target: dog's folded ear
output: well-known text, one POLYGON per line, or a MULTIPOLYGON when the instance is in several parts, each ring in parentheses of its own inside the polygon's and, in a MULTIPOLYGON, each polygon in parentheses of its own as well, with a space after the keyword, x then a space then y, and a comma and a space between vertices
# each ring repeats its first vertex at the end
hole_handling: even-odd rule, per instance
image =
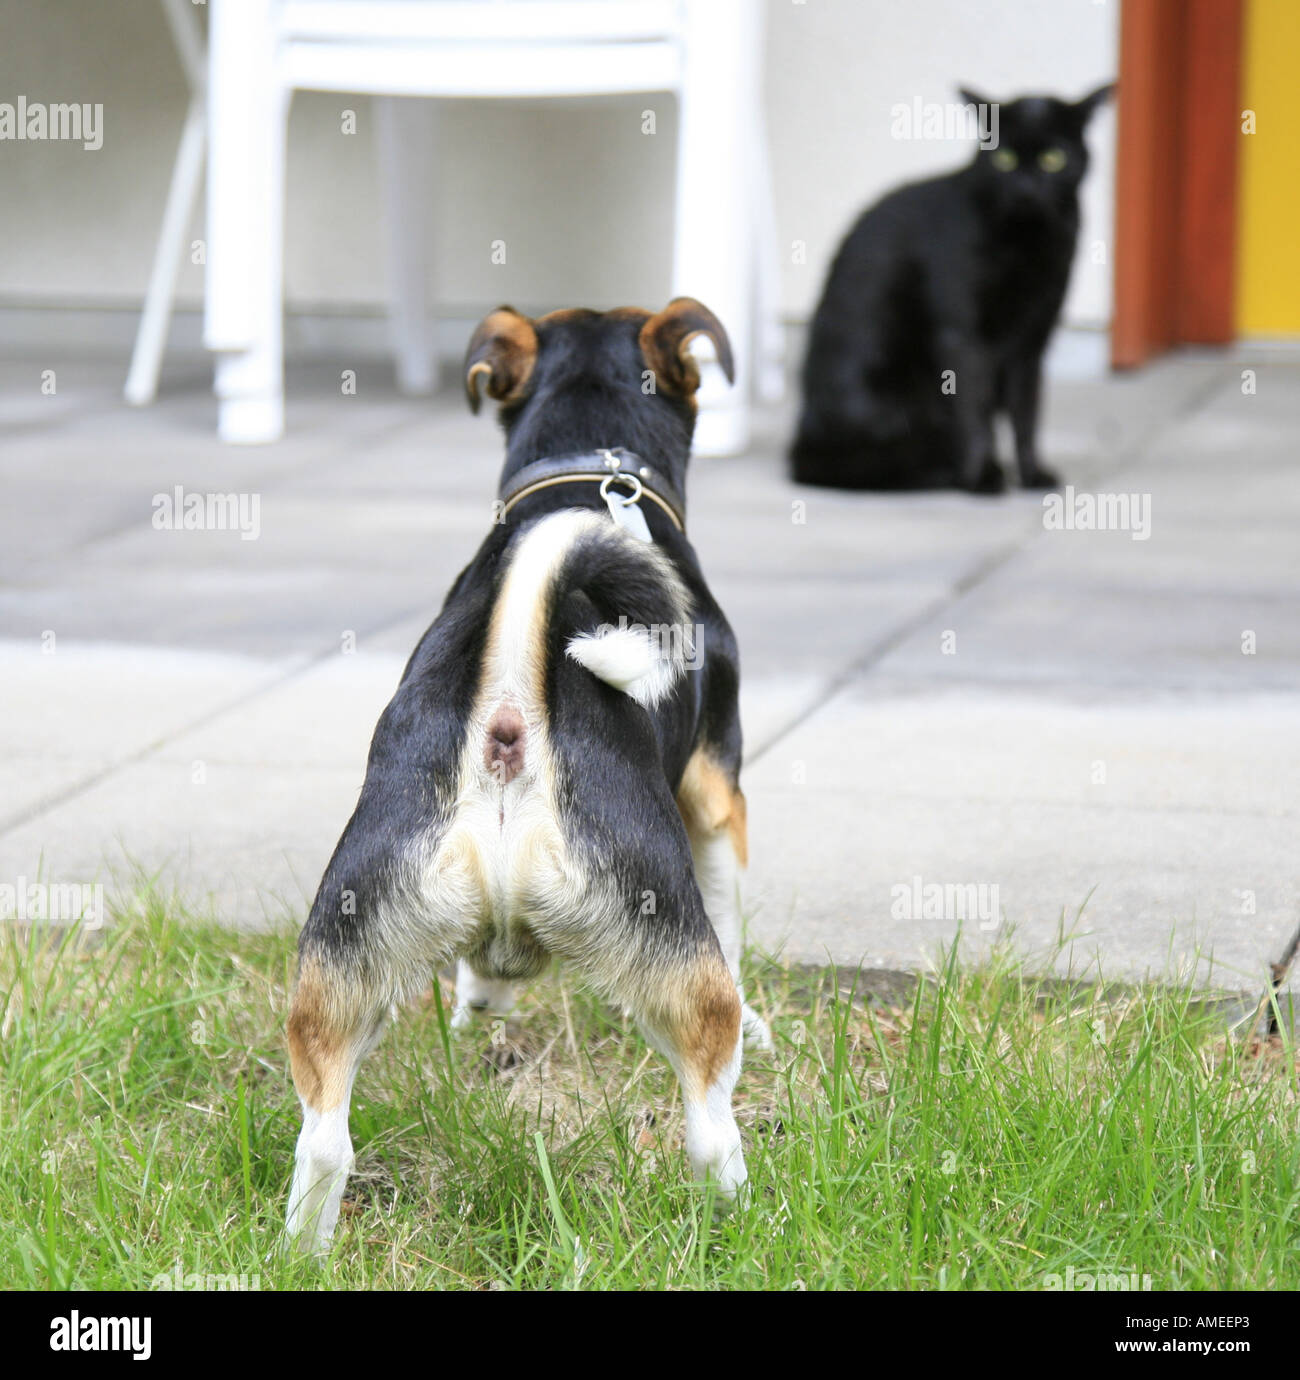
POLYGON ((734 362, 727 334, 717 317, 705 306, 693 298, 681 297, 673 300, 659 313, 650 317, 641 328, 639 341, 644 358, 659 384, 671 391, 689 396, 695 392, 700 382, 698 366, 687 348, 696 335, 704 335, 712 342, 719 363, 729 383, 734 382, 734 362))
POLYGON ((487 394, 498 402, 515 401, 522 397, 535 365, 538 349, 538 339, 532 321, 508 306, 502 306, 486 316, 476 329, 468 345, 465 361, 465 386, 471 410, 477 414, 480 403, 480 385, 485 386, 487 394))

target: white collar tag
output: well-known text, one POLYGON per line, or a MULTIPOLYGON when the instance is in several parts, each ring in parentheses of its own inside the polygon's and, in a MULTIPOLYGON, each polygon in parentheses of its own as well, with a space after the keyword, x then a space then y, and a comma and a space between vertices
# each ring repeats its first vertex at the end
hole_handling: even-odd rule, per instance
POLYGON ((611 483, 616 477, 612 475, 602 482, 600 492, 615 523, 643 542, 652 543, 653 539, 639 504, 642 491, 640 481, 633 475, 620 475, 616 478, 621 482, 632 482, 636 487, 631 494, 618 493, 611 489, 611 483))

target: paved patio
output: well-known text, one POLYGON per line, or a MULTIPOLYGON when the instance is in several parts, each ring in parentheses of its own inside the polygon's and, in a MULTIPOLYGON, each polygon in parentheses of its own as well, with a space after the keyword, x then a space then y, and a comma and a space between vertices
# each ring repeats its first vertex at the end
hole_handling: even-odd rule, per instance
MULTIPOLYGON (((1255 393, 1242 393, 1242 362, 1212 356, 1166 360, 1134 376, 1051 385, 1042 450, 1078 491, 1149 495, 1150 534, 1046 529, 1039 495, 881 497, 798 490, 784 478, 780 452, 789 410, 766 417, 749 456, 696 462, 690 494, 691 533, 742 644, 752 863, 746 889, 752 942, 788 957, 915 969, 955 933, 954 913, 907 915, 932 886, 982 886, 998 917, 963 926, 972 953, 1006 939, 1043 967, 1118 978, 1186 972, 1201 953, 1200 980, 1254 989, 1300 919, 1300 540, 1300 364, 1283 360, 1258 366, 1255 393)), ((287 440, 269 449, 218 446, 205 370, 173 371, 158 406, 135 413, 119 402, 122 364, 69 359, 1 361, 0 665, 7 711, 0 720, 0 877, 122 883, 155 872, 230 923, 253 926, 301 918, 361 783, 368 737, 412 647, 487 524, 501 450, 497 430, 448 391, 431 404, 397 397, 381 364, 360 368, 358 396, 340 396, 333 365, 291 370, 287 440), (187 491, 259 494, 260 534, 155 530, 152 499, 179 484, 187 491), (57 395, 40 394, 43 368, 57 370, 57 395)))

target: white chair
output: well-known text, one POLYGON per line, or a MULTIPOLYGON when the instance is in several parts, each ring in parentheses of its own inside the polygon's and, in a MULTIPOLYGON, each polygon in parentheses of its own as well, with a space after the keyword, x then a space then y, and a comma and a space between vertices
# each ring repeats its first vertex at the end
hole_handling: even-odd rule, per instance
MULTIPOLYGON (((378 97, 375 123, 386 217, 391 332, 400 386, 427 393, 436 381, 428 295, 429 211, 436 184, 429 107, 407 97, 476 98, 575 96, 667 91, 680 101, 672 293, 700 297, 721 317, 732 339, 738 379, 730 391, 715 364, 705 364, 696 448, 703 453, 735 453, 749 441, 749 392, 779 397, 781 340, 776 311, 776 257, 761 100, 762 0, 211 0, 207 103, 209 155, 205 344, 217 354, 215 383, 222 440, 249 443, 275 440, 283 431, 282 280, 285 135, 289 103, 296 88, 370 93, 378 97)), ((144 326, 158 336, 155 289, 170 296, 171 274, 156 266, 144 326)), ((150 352, 138 349, 137 396, 151 395, 150 352)), ((171 203, 185 200, 174 179, 167 220, 184 217, 171 203)))

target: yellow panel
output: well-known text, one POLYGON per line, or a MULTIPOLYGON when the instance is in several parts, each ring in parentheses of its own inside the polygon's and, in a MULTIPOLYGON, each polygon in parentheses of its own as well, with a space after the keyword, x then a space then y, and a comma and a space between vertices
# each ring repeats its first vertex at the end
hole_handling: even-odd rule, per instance
POLYGON ((1255 111, 1256 133, 1242 135, 1238 222, 1236 320, 1240 335, 1260 337, 1300 336, 1300 0, 1246 0, 1242 109, 1255 111))

